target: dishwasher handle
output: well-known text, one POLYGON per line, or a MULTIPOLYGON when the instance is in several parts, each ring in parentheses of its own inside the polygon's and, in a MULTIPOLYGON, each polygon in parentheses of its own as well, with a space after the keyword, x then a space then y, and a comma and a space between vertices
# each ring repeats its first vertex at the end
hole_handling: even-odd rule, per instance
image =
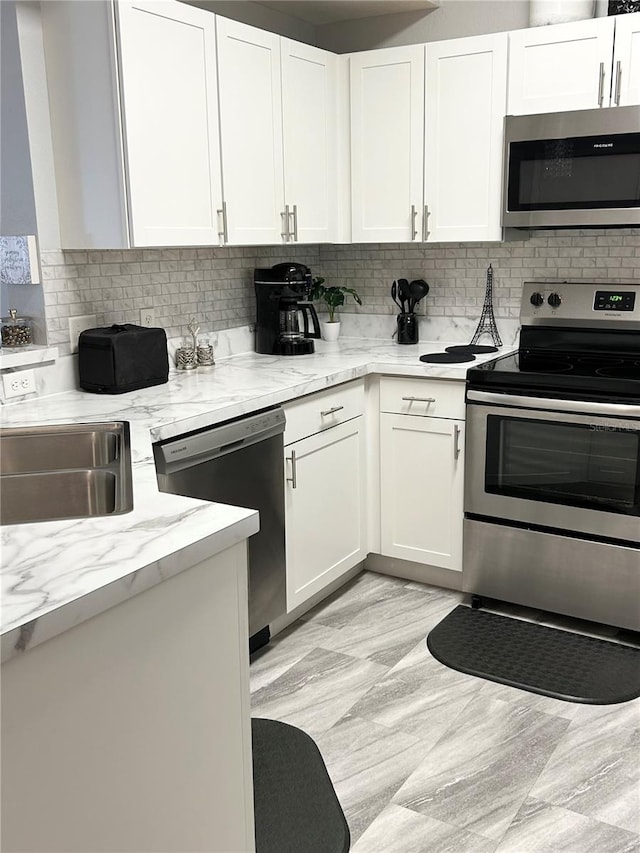
POLYGON ((283 433, 285 426, 285 415, 281 408, 269 410, 211 427, 199 432, 154 444, 153 448, 157 474, 168 475, 224 456, 283 433))

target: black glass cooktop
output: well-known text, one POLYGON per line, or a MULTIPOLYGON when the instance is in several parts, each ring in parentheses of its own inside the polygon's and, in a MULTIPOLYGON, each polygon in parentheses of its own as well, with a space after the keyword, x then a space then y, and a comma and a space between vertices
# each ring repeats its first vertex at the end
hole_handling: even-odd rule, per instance
POLYGON ((497 358, 493 361, 470 368, 467 374, 468 387, 482 390, 524 394, 557 398, 569 396, 587 400, 608 400, 623 399, 627 402, 636 401, 640 406, 640 351, 634 354, 578 353, 572 354, 553 352, 545 353, 522 350, 517 353, 497 358))

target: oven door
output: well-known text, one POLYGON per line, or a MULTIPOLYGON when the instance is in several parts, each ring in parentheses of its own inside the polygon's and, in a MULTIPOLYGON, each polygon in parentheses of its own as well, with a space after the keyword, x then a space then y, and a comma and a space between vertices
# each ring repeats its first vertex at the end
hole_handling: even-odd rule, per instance
POLYGON ((467 410, 467 442, 465 486, 465 513, 612 540, 636 543, 640 540, 640 406, 631 406, 542 399, 469 391, 467 410))

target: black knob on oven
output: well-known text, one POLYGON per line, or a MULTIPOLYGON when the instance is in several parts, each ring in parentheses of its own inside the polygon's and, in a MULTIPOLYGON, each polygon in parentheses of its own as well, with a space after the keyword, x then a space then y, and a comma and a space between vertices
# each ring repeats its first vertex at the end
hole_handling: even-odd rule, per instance
POLYGON ((537 307, 541 306, 544 302, 544 298, 542 294, 538 292, 534 292, 530 298, 530 302, 533 306, 537 307))
POLYGON ((548 304, 553 308, 558 308, 561 304, 562 300, 560 295, 556 293, 551 293, 548 298, 548 304))

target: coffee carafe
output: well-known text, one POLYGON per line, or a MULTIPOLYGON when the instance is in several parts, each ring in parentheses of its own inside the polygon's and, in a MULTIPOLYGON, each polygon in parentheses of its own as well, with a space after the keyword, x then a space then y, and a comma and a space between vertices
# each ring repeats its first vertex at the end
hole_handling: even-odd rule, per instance
POLYGON ((286 355, 297 355, 314 353, 314 338, 320 338, 319 322, 315 309, 310 301, 311 290, 313 281, 310 269, 302 264, 290 263, 282 263, 268 269, 255 269, 254 274, 254 283, 256 295, 256 325, 255 348, 258 353, 286 355))

